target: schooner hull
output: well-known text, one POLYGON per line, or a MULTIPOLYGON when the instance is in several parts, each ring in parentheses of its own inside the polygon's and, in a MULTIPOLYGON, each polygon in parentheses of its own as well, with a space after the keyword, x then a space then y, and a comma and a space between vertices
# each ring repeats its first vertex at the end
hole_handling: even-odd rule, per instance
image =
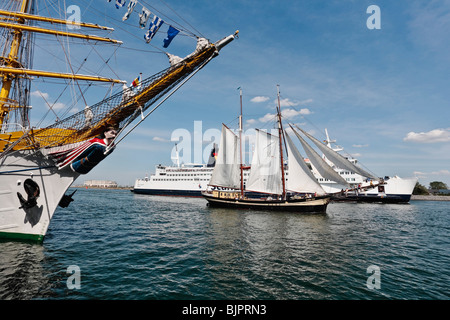
POLYGON ((330 201, 330 197, 323 197, 309 198, 290 200, 275 200, 241 199, 218 198, 211 195, 203 194, 203 196, 208 202, 208 206, 213 207, 218 207, 240 209, 265 210, 272 211, 279 211, 303 213, 326 213, 327 206, 330 201))
POLYGON ((7 238, 42 242, 47 232, 50 222, 61 199, 69 187, 79 175, 68 168, 59 171, 52 161, 40 152, 26 150, 24 151, 17 151, 7 155, 0 160, 0 238, 7 238), (39 190, 35 201, 29 201, 31 195, 36 194, 36 190, 39 190))

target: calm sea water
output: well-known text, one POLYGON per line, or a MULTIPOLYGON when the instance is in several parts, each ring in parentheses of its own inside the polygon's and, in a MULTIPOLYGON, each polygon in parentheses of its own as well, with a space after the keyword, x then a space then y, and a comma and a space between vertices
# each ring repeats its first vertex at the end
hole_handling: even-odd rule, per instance
POLYGON ((95 299, 219 300, 241 299, 300 300, 431 299, 446 300, 450 298, 450 202, 413 201, 408 205, 360 204, 333 203, 329 205, 326 215, 301 215, 290 213, 258 212, 207 208, 205 200, 196 198, 173 198, 136 195, 126 190, 91 190, 79 189, 74 197, 75 201, 66 209, 58 208, 43 244, 39 245, 26 243, 5 241, 0 242, 0 299, 95 299))

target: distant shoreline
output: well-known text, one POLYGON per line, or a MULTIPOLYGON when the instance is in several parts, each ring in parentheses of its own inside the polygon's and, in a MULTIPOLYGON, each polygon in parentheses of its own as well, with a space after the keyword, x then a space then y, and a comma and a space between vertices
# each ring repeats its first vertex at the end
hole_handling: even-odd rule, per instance
POLYGON ((129 186, 121 187, 105 187, 89 186, 77 185, 73 185, 75 186, 71 186, 71 188, 75 188, 90 189, 102 189, 119 190, 131 190, 134 188, 129 186))
POLYGON ((450 196, 443 196, 425 195, 412 195, 411 198, 411 200, 416 200, 433 201, 450 201, 450 196))
MULTIPOLYGON (((445 196, 425 195, 412 195, 410 200, 415 201, 415 200, 420 201, 450 201, 450 196, 445 196)), ((134 188, 130 186, 120 187, 97 187, 91 186, 75 185, 77 186, 72 186, 72 188, 94 189, 99 189, 120 190, 131 190, 134 188)))

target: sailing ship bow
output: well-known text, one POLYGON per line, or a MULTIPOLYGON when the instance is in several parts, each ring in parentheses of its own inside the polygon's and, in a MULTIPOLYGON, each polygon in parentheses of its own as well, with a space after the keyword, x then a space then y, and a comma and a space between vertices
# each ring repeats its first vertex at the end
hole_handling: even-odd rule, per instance
POLYGON ((194 52, 182 59, 169 54, 170 67, 153 76, 141 81, 138 88, 129 88, 124 84, 122 90, 95 104, 62 120, 57 119, 55 123, 44 128, 32 128, 28 116, 31 81, 37 77, 65 79, 76 84, 80 81, 116 83, 126 83, 121 80, 92 75, 77 74, 69 64, 71 72, 65 73, 32 69, 32 59, 35 34, 68 38, 73 38, 100 43, 121 44, 121 41, 86 33, 87 29, 113 30, 109 28, 89 23, 75 23, 69 21, 44 17, 33 14, 34 0, 0 0, 0 76, 2 81, 0 95, 0 213, 0 237, 43 240, 57 206, 66 207, 73 200, 71 195, 64 194, 79 175, 87 173, 109 153, 110 136, 106 139, 101 139, 96 136, 106 132, 114 137, 114 130, 125 128, 158 100, 158 106, 178 88, 216 56, 222 48, 235 39, 237 32, 215 43, 199 38, 194 52), (56 28, 57 25, 76 25, 80 32, 73 32, 68 28, 56 28))
MULTIPOLYGON (((129 124, 153 104, 191 74, 204 66, 217 55, 222 48, 235 39, 239 31, 213 44, 202 38, 198 39, 197 47, 195 51, 183 59, 180 58, 167 69, 142 81, 140 85, 141 90, 136 92, 125 86, 123 90, 67 118, 42 129, 33 129, 11 132, 6 126, 10 119, 10 111, 14 108, 27 110, 26 105, 10 98, 14 82, 28 79, 32 76, 70 79, 76 81, 96 81, 116 83, 127 83, 117 79, 71 73, 61 73, 31 69, 18 59, 18 54, 23 43, 23 33, 32 34, 37 33, 79 38, 90 41, 120 44, 120 41, 108 38, 85 34, 68 32, 32 26, 29 22, 36 21, 47 22, 51 24, 75 24, 69 21, 38 16, 28 13, 32 0, 23 0, 18 11, 13 12, 0 10, 0 14, 7 22, 0 21, 0 27, 11 30, 14 34, 8 55, 0 58, 0 75, 4 78, 0 95, 0 125, 3 129, 0 134, 0 150, 6 151, 43 148, 68 145, 72 145, 92 138, 100 134, 106 127, 111 126, 122 128, 129 124)), ((112 29, 94 24, 84 23, 76 23, 78 27, 108 30, 112 29)), ((23 127, 28 127, 28 116, 22 116, 23 127)))

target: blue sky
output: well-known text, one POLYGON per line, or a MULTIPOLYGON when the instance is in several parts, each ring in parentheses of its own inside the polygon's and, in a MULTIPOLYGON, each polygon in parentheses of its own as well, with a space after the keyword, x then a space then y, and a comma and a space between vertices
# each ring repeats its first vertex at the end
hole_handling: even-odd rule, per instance
MULTIPOLYGON (((116 180, 120 185, 132 185, 136 179, 152 173, 156 164, 170 164, 174 143, 171 139, 174 132, 189 132, 194 138, 194 125, 201 123, 201 135, 207 138, 206 132, 219 131, 222 123, 236 128, 239 109, 239 87, 243 88, 243 101, 245 128, 271 128, 274 124, 265 121, 274 111, 278 84, 286 120, 298 124, 320 139, 324 139, 324 128, 350 154, 355 156, 365 167, 380 176, 418 177, 420 183, 427 186, 432 181, 443 181, 450 187, 450 36, 450 1, 329 1, 273 1, 217 0, 171 1, 139 1, 137 11, 145 4, 151 5, 197 34, 204 36, 213 42, 239 29, 239 38, 221 51, 220 55, 184 86, 140 126, 122 141, 114 152, 89 174, 78 178, 76 184, 92 179, 116 180), (371 4, 380 7, 381 29, 369 29, 366 23, 371 14, 365 11, 371 4)), ((120 21, 127 9, 116 10, 113 3, 102 1, 72 1, 81 7, 82 20, 111 26, 117 29, 111 36, 124 41, 124 45, 113 54, 105 54, 111 58, 110 67, 102 70, 107 75, 116 75, 130 83, 141 71, 145 77, 168 67, 168 60, 162 52, 162 41, 166 35, 168 22, 148 45, 143 40, 144 31, 137 27, 137 12, 126 22, 120 21), (106 14, 103 21, 95 21, 102 13, 106 14)), ((38 114, 46 110, 40 92, 52 102, 57 95, 45 82, 33 88, 33 113, 38 114)), ((183 57, 195 49, 195 40, 179 34, 166 51, 183 57)), ((87 93, 85 98, 90 105, 104 98, 104 93, 87 93)), ((55 59, 44 59, 38 67, 45 68, 45 64, 55 64, 55 59)), ((73 48, 71 53, 81 58, 86 53, 73 48)), ((208 153, 211 141, 202 141, 202 146, 208 153)), ((37 52, 35 58, 42 58, 45 53, 37 52)), ((112 50, 103 45, 102 51, 112 50)))

